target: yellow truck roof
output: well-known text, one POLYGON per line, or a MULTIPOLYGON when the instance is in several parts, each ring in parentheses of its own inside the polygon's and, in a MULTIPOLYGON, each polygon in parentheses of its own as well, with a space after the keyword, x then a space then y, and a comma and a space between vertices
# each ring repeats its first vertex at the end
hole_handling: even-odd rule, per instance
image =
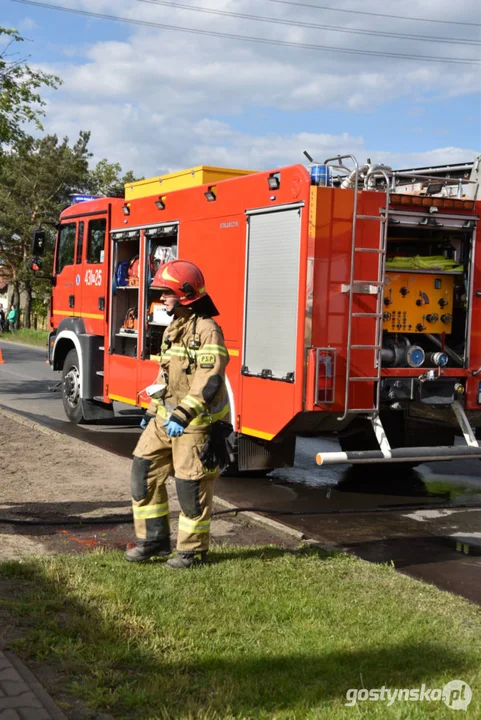
POLYGON ((242 176, 254 173, 257 171, 209 166, 202 165, 191 168, 126 184, 124 187, 125 193, 125 200, 129 200, 192 187, 213 183, 230 178, 242 176))

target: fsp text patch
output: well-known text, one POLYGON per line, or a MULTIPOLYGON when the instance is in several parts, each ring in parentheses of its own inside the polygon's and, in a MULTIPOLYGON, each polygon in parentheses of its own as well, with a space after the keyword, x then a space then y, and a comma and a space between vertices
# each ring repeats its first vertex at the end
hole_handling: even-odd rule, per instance
POLYGON ((215 364, 215 355, 211 353, 203 353, 198 356, 198 361, 201 368, 213 368, 215 364))

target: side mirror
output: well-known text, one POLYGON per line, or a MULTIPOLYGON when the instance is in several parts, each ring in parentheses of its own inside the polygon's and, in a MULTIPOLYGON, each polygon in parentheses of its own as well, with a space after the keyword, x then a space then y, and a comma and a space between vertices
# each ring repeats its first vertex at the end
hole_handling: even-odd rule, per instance
POLYGON ((38 257, 35 257, 31 259, 30 267, 32 271, 37 272, 41 269, 42 265, 42 259, 38 257))
POLYGON ((45 229, 39 228, 34 230, 32 241, 32 255, 37 259, 43 256, 45 250, 46 238, 46 234, 45 229))

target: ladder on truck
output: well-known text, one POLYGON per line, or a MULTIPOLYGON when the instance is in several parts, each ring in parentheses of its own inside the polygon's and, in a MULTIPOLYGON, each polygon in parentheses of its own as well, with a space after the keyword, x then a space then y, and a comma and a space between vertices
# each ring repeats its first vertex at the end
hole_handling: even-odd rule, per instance
POLYGON ((341 157, 331 158, 325 161, 325 165, 335 160, 341 164, 341 160, 348 158, 352 160, 355 169, 353 193, 353 221, 352 225, 349 284, 342 286, 342 292, 348 295, 347 339, 344 407, 343 414, 338 418, 341 422, 349 415, 363 416, 371 421, 376 437, 381 449, 389 450, 389 444, 379 417, 381 385, 381 358, 383 327, 383 291, 385 280, 385 270, 390 190, 390 181, 385 171, 377 167, 376 174, 381 174, 385 181, 386 202, 384 211, 379 215, 374 216, 358 214, 358 193, 359 167, 356 159, 351 154, 341 157), (349 406, 349 400, 351 383, 373 383, 374 389, 372 407, 354 408, 349 406), (357 243, 357 221, 380 222, 378 246, 372 248, 360 247, 357 243), (355 278, 356 257, 360 252, 378 255, 377 276, 368 280, 355 278), (373 318, 375 327, 372 344, 352 344, 353 324, 358 318, 373 318), (375 374, 371 376, 354 375, 352 361, 353 351, 373 351, 375 374), (368 294, 377 296, 375 312, 353 312, 354 295, 368 294))

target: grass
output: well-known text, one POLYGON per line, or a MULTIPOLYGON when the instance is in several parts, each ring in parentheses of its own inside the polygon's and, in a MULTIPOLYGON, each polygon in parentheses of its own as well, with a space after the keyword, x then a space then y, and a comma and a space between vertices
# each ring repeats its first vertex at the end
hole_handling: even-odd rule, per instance
POLYGON ((49 331, 22 328, 13 333, 6 331, 2 334, 0 334, 0 338, 12 342, 16 342, 30 345, 39 346, 46 348, 49 331))
POLYGON ((0 565, 0 586, 9 588, 0 604, 0 615, 4 626, 15 625, 12 646, 24 659, 50 665, 62 674, 61 688, 99 712, 111 713, 118 720, 190 719, 225 720, 247 718, 284 720, 369 718, 451 718, 453 713, 443 702, 396 702, 389 708, 382 702, 359 702, 356 707, 346 706, 346 691, 351 688, 420 688, 423 682, 428 688, 440 688, 453 679, 465 680, 473 691, 473 700, 463 718, 481 717, 481 609, 455 596, 396 573, 392 567, 369 564, 347 555, 329 554, 310 549, 264 548, 216 548, 209 566, 178 573, 165 569, 161 560, 138 566, 126 564, 120 552, 96 552, 84 555, 36 558, 20 563, 11 562, 0 565))

